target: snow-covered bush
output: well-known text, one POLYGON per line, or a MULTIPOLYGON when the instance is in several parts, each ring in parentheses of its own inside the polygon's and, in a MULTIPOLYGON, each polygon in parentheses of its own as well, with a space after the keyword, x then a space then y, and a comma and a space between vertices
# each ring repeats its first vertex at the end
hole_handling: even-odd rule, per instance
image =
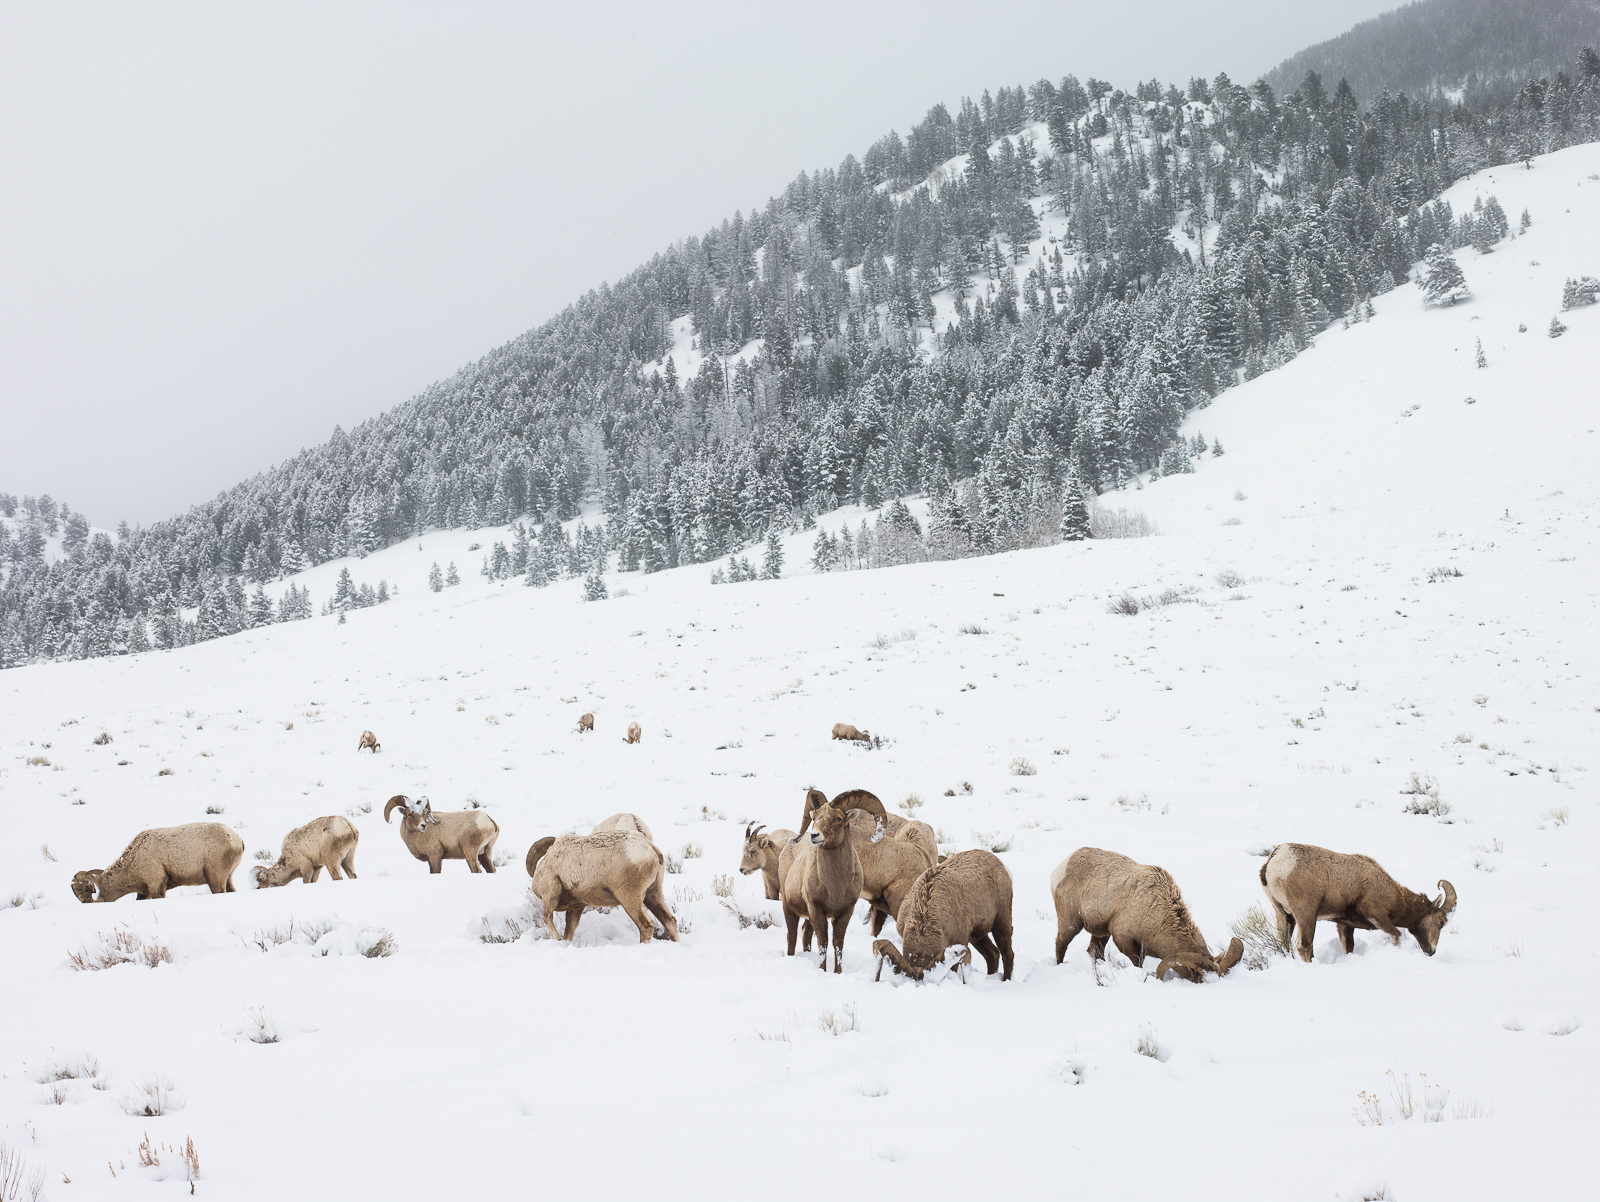
POLYGON ((1026 757, 1018 756, 1011 760, 1008 769, 1013 776, 1032 776, 1037 774, 1037 769, 1026 757))
POLYGON ((136 1117, 157 1117, 182 1109, 185 1103, 184 1097, 177 1092, 174 1082, 164 1073, 158 1070, 123 1093, 118 1100, 125 1112, 136 1117))
POLYGON ((1452 812, 1452 805, 1441 798, 1437 781, 1430 773, 1420 773, 1413 771, 1399 792, 1411 798, 1403 808, 1404 812, 1414 814, 1430 814, 1441 818, 1452 812))
POLYGON ((1576 280, 1569 278, 1565 281, 1561 305, 1562 310, 1568 310, 1596 303, 1600 298, 1600 280, 1590 276, 1584 276, 1576 280))
POLYGON ((1252 905, 1230 924, 1231 933, 1241 940, 1245 947, 1244 960, 1247 969, 1256 971, 1265 969, 1273 957, 1286 956, 1290 950, 1289 945, 1280 938, 1275 918, 1267 913, 1258 902, 1252 905))
POLYGON ((76 950, 68 953, 69 964, 77 971, 98 971, 129 963, 140 964, 150 968, 173 961, 172 951, 158 936, 145 937, 125 926, 114 929, 111 933, 102 932, 76 950))

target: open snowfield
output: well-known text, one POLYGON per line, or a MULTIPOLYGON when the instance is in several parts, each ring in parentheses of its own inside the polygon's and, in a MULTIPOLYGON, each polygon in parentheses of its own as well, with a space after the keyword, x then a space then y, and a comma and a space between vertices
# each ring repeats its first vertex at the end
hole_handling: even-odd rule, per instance
MULTIPOLYGON (((540 590, 484 581, 478 560, 503 530, 434 532, 350 565, 356 580, 400 586, 390 604, 166 652, 0 673, 0 903, 5 972, 0 1128, 60 1201, 186 1196, 181 1157, 141 1167, 137 1145, 193 1142, 202 1167, 195 1194, 219 1199, 654 1196, 672 1198, 961 1195, 1309 1199, 1563 1198, 1581 1195, 1600 1061, 1600 949, 1587 914, 1600 881, 1595 756, 1600 747, 1599 306, 1563 314, 1565 337, 1545 336, 1566 276, 1600 275, 1600 147, 1586 146, 1461 181, 1447 196, 1459 214, 1479 191, 1535 224, 1488 256, 1457 252, 1474 298, 1451 309, 1424 310, 1410 284, 1377 299, 1375 314, 1190 418, 1226 454, 1103 504, 1144 509, 1162 534, 875 572, 810 574, 810 532, 790 537, 786 580, 711 587, 711 565, 608 579, 613 599, 583 604, 581 580, 540 590), (839 977, 783 953, 783 924, 743 927, 713 881, 732 873, 734 906, 748 917, 779 910, 737 866, 746 821, 794 829, 807 785, 862 787, 934 826, 945 850, 993 846, 1015 879, 1016 978, 876 983, 866 928, 852 925, 839 977), (1284 840, 1371 854, 1411 889, 1451 880, 1460 898, 1436 956, 1360 931, 1351 957, 1319 926, 1314 964, 1283 958, 1196 986, 1112 959, 1096 978, 1081 935, 1056 966, 1048 874, 1075 847, 1103 846, 1170 869, 1213 947, 1261 896, 1261 856, 1284 840), (556 945, 536 925, 514 943, 483 942, 526 902, 528 845, 626 809, 639 813, 684 871, 667 879, 684 937, 641 946, 623 914, 586 915, 576 945, 556 945), (108 865, 141 828, 205 820, 210 806, 246 840, 235 893, 85 907, 69 891, 73 871, 108 865), (432 878, 381 814, 396 792, 451 810, 477 802, 500 824, 500 872, 473 876, 459 860, 432 878), (356 880, 254 890, 255 854, 312 817, 348 813, 361 832, 356 880), (172 963, 75 972, 67 956, 121 927, 170 947, 172 963), (123 1104, 159 1074, 178 1096, 167 1115, 133 1118, 123 1104), (1438 1123, 1398 1115, 1389 1072, 1438 1103, 1438 1123), (1435 779, 1444 817, 1402 812, 1412 772, 1435 779), (1182 600, 1126 617, 1106 602, 1171 589, 1182 600), (883 736, 879 751, 828 741, 839 720, 883 736), (434 595, 423 583, 432 562, 458 564, 464 583, 434 595), (87 1054, 101 1077, 43 1081, 87 1054), (1362 1092, 1380 1099, 1382 1125, 1357 1123, 1362 1092), (279 1041, 248 1039, 263 1006, 279 1041), (393 955, 360 955, 387 930, 393 955), (354 749, 370 727, 382 753, 354 749)), ((337 561, 302 574, 319 605, 332 591, 337 561)))

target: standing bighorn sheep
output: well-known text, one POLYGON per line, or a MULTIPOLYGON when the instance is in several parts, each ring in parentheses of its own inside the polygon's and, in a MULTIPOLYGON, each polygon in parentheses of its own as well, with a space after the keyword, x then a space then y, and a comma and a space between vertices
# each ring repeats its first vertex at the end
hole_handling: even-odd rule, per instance
POLYGON ((864 730, 859 730, 853 725, 846 723, 836 723, 832 729, 832 740, 863 741, 870 741, 870 733, 864 730))
POLYGON ((389 799, 384 812, 385 821, 390 822, 392 812, 397 806, 403 809, 401 831, 404 843, 416 859, 428 861, 431 875, 441 873, 443 860, 464 859, 471 872, 495 872, 491 854, 499 833, 498 824, 484 812, 475 810, 434 814, 427 798, 420 798, 414 803, 402 794, 389 799))
POLYGON ((632 830, 619 829, 583 836, 544 837, 531 846, 525 862, 532 881, 531 890, 541 901, 547 925, 554 938, 572 941, 585 907, 621 906, 638 927, 641 943, 648 943, 655 932, 650 913, 660 920, 668 939, 678 941, 678 925, 664 898, 664 858, 648 837, 632 830), (556 913, 566 912, 565 931, 557 931, 556 913))
POLYGON ((1298 926, 1297 951, 1302 961, 1311 962, 1314 930, 1317 920, 1335 922, 1343 952, 1354 952, 1354 929, 1381 930, 1398 944, 1401 929, 1409 930, 1427 955, 1436 953, 1440 934, 1456 904, 1456 891, 1448 880, 1439 880, 1440 895, 1436 900, 1401 886, 1370 856, 1338 853, 1314 845, 1280 844, 1271 851, 1258 876, 1275 911, 1279 938, 1286 947, 1298 926))
POLYGON ((370 749, 375 755, 381 746, 372 731, 366 730, 362 734, 358 743, 358 752, 362 749, 370 749))
POLYGON ((645 822, 636 815, 628 812, 620 812, 603 820, 592 829, 591 834, 598 834, 610 831, 634 831, 653 841, 652 831, 645 822))
POLYGON ((821 955, 820 967, 827 971, 828 919, 833 921, 834 973, 842 973, 842 949, 849 921, 862 890, 863 869, 852 838, 847 810, 835 802, 819 805, 810 812, 816 828, 806 840, 787 844, 780 855, 780 895, 787 927, 787 955, 794 956, 800 920, 804 916, 816 931, 821 955))
POLYGON ((624 742, 631 744, 638 744, 641 740, 642 734, 640 726, 636 721, 630 723, 624 742))
POLYGON ((1171 875, 1160 867, 1140 864, 1121 854, 1087 847, 1076 850, 1053 871, 1050 880, 1058 921, 1055 962, 1061 963, 1069 944, 1082 929, 1090 931, 1089 954, 1094 961, 1102 958, 1108 937, 1139 968, 1147 955, 1160 957, 1156 978, 1163 979, 1169 968, 1191 982, 1199 983, 1205 971, 1225 975, 1243 955, 1242 941, 1235 936, 1222 958, 1212 956, 1171 875))
POLYGON ((794 832, 779 829, 765 834, 765 826, 749 823, 746 830, 740 872, 747 876, 757 871, 761 871, 767 900, 777 900, 780 896, 778 869, 782 848, 797 837, 794 832))
POLYGON ((591 712, 581 715, 578 721, 578 729, 579 733, 594 731, 594 714, 591 712))
POLYGON ((886 957, 897 971, 918 980, 953 947, 975 946, 983 957, 990 976, 1003 966, 1002 980, 1010 980, 1013 971, 1012 924, 1013 882, 1008 870, 995 854, 979 848, 950 855, 944 863, 926 868, 914 882, 896 916, 904 954, 888 939, 878 939, 872 950, 879 958, 878 975, 886 957))
POLYGON ((281 887, 298 877, 308 884, 315 883, 325 867, 333 880, 341 880, 341 869, 352 879, 356 879, 353 860, 360 834, 350 821, 342 816, 330 816, 317 819, 293 830, 284 837, 279 857, 269 866, 259 866, 254 870, 257 888, 281 887))
POLYGON ((244 843, 238 834, 220 823, 206 822, 146 830, 137 835, 108 868, 79 871, 72 880, 71 888, 81 902, 110 902, 134 892, 138 900, 164 898, 169 887, 207 885, 213 894, 235 891, 231 876, 244 855, 244 843))

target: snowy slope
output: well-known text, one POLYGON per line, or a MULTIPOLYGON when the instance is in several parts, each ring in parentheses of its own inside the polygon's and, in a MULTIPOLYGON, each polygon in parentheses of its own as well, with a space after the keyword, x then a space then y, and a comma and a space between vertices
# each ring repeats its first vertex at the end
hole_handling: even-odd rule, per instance
MULTIPOLYGON (((0 1133, 46 1174, 50 1198, 178 1197, 183 1173, 138 1166, 138 1143, 196 1143, 203 1194, 221 1198, 581 1195, 809 1197, 820 1181, 784 1163, 822 1161, 821 1187, 844 1197, 977 1194, 1291 1199, 1374 1196, 1419 1199, 1576 1196, 1595 1069, 1600 969, 1585 907, 1599 882, 1593 752, 1600 741, 1595 398, 1600 307, 1566 314, 1567 335, 1545 337, 1565 277, 1600 269, 1600 148, 1585 146, 1462 182, 1448 197, 1458 212, 1480 189, 1535 225, 1491 255, 1459 254, 1475 298, 1450 310, 1423 310, 1411 285, 1377 299, 1374 320, 1319 336, 1315 351, 1226 395, 1189 421, 1226 454, 1107 503, 1143 508, 1163 534, 869 573, 809 574, 809 534, 790 539, 788 580, 710 587, 708 566, 613 580, 613 600, 580 604, 581 583, 489 585, 476 567, 500 531, 434 532, 351 564, 356 579, 400 585, 389 605, 157 654, 16 669, 0 678, 0 896, 30 899, 0 915, 8 962, 0 1133), (714 894, 713 877, 731 873, 741 911, 776 910, 736 868, 745 821, 794 827, 804 786, 870 788, 895 807, 914 792, 947 849, 998 846, 1016 884, 1016 979, 875 984, 866 930, 852 926, 841 977, 782 954, 782 926, 744 928, 714 894), (1048 872, 1077 846, 1105 846, 1171 869, 1212 944, 1256 901, 1261 852, 1288 839, 1372 854, 1413 889, 1451 879, 1461 898, 1436 958, 1363 932, 1349 958, 1324 926, 1313 965, 1284 959, 1199 986, 1155 979, 1116 957, 1098 985, 1081 938, 1055 966, 1048 872), (528 844, 621 810, 641 813, 666 852, 704 849, 669 880, 684 939, 638 947, 621 915, 587 916, 577 945, 482 943, 483 919, 522 905, 528 844), (247 841, 236 894, 86 908, 67 887, 74 870, 108 864, 138 829, 204 819, 210 806, 247 841), (499 874, 426 873, 380 814, 396 792, 486 807, 501 829, 499 874), (354 809, 359 881, 253 891, 248 868, 293 825, 354 809), (66 956, 119 924, 171 946, 174 963, 75 973, 66 956), (1451 1091, 1440 1123, 1393 1122, 1387 1071, 1451 1091), (118 1100, 160 1071, 185 1101, 165 1117, 130 1117, 118 1100), (1447 820, 1401 812, 1410 773, 1436 777, 1447 820), (39 1080, 48 1064, 95 1054, 108 1088, 39 1080), (251 936, 293 921, 329 924, 321 943, 258 947, 251 936), (267 1007, 282 1038, 264 1046, 243 1038, 249 1007, 267 1007), (827 741, 836 720, 883 735, 877 752, 827 741), (1110 596, 1186 596, 1133 617, 1107 612, 1110 596), (423 583, 431 562, 457 562, 464 584, 435 595, 423 583), (1388 1106, 1383 1127, 1357 1125, 1362 1090, 1388 1106), (382 928, 399 946, 387 959, 354 955, 382 928), (367 727, 384 742, 380 756, 353 750, 367 727), (847 1006, 859 1028, 825 1033, 847 1006)), ((303 574, 320 603, 342 564, 303 574)))

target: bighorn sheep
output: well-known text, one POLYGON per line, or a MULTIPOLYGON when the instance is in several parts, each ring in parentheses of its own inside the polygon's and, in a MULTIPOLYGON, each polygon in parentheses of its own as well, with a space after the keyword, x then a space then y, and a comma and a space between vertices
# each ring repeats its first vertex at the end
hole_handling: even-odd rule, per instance
MULTIPOLYGON (((867 790, 853 789, 843 792, 834 798, 832 804, 842 806, 844 810, 859 809, 884 819, 888 823, 891 818, 902 823, 906 820, 888 814, 881 801, 867 790)), ((799 838, 805 835, 810 824, 813 812, 819 806, 829 804, 826 795, 819 789, 811 788, 807 790, 801 824, 795 838, 799 838)))
POLYGON ((298 877, 308 884, 315 883, 325 867, 333 880, 342 880, 341 869, 352 879, 356 879, 353 860, 360 834, 350 821, 342 816, 330 816, 317 819, 293 830, 284 837, 279 857, 269 866, 259 866, 254 870, 257 888, 281 887, 298 877))
POLYGON ((414 803, 402 794, 389 799, 384 812, 385 822, 390 821, 392 812, 397 806, 402 808, 401 835, 407 847, 416 859, 428 861, 431 875, 441 873, 443 860, 464 859, 472 873, 495 871, 491 853, 499 833, 498 824, 485 813, 475 810, 434 814, 427 798, 420 798, 414 803))
POLYGON ((358 743, 358 752, 362 749, 370 749, 375 755, 381 746, 372 731, 366 730, 362 734, 358 743))
POLYGON ((847 928, 863 886, 863 869, 851 835, 847 809, 835 802, 818 805, 811 813, 816 827, 807 839, 784 846, 780 858, 780 895, 787 927, 787 955, 794 956, 800 920, 804 916, 816 931, 823 970, 827 968, 827 921, 833 920, 834 972, 842 973, 842 951, 847 928))
POLYGON ((991 976, 1003 966, 1002 980, 1010 980, 1014 963, 1012 943, 1012 878, 1003 863, 990 851, 975 849, 951 855, 943 864, 926 868, 913 884, 895 918, 904 950, 897 949, 889 939, 874 941, 879 976, 886 957, 898 971, 917 980, 946 954, 946 948, 976 946, 991 976))
POLYGON ((636 744, 641 741, 642 733, 639 725, 636 721, 630 723, 624 742, 631 744, 636 744))
POLYGON ((871 906, 871 934, 875 937, 881 933, 887 918, 898 915, 905 898, 924 871, 935 864, 937 851, 932 832, 921 822, 909 822, 896 816, 878 816, 856 806, 849 810, 851 837, 862 864, 863 880, 861 898, 871 906), (891 829, 890 819, 897 820, 891 829))
POLYGON ((870 732, 863 730, 859 730, 853 725, 846 723, 836 723, 832 729, 832 740, 863 741, 870 741, 870 732))
POLYGON ((789 830, 776 830, 766 834, 764 825, 749 823, 746 830, 740 872, 746 876, 758 871, 762 873, 767 900, 776 900, 780 898, 778 867, 782 848, 797 837, 789 830))
POLYGON ((231 876, 244 855, 244 844, 238 833, 219 823, 206 822, 146 830, 137 835, 108 868, 77 872, 70 887, 81 902, 110 902, 132 892, 140 900, 165 897, 168 888, 176 886, 207 885, 213 894, 235 891, 231 876))
POLYGON ((635 814, 622 812, 610 816, 603 820, 592 829, 591 834, 598 834, 610 831, 634 831, 653 841, 653 834, 647 824, 635 814))
POLYGON ((1171 875, 1160 867, 1140 864, 1118 853, 1087 847, 1076 850, 1053 871, 1050 880, 1057 915, 1056 962, 1060 964, 1072 939, 1085 928, 1090 932, 1089 953, 1093 960, 1101 960, 1108 937, 1139 968, 1148 954, 1161 958, 1155 975, 1161 980, 1169 969, 1198 984, 1206 971, 1223 976, 1242 958, 1243 944, 1236 936, 1220 959, 1211 954, 1171 875))
POLYGON ((594 714, 591 712, 581 715, 578 721, 578 729, 579 733, 590 732, 594 730, 594 714))
POLYGON ((541 899, 547 925, 555 938, 572 941, 585 907, 621 906, 638 927, 641 943, 650 942, 655 930, 650 913, 660 920, 668 939, 679 940, 678 925, 664 898, 665 859, 648 837, 632 830, 615 830, 583 836, 544 837, 533 844, 525 858, 533 893, 541 899), (556 913, 567 913, 564 932, 556 930, 556 913))
POLYGON ((1317 846, 1285 843, 1273 848, 1258 875, 1276 914, 1279 938, 1286 946, 1298 925, 1297 951, 1302 961, 1311 962, 1314 930, 1317 920, 1335 922, 1341 946, 1346 954, 1354 951, 1354 929, 1381 930, 1397 943, 1402 929, 1409 930, 1429 957, 1436 952, 1440 934, 1456 904, 1456 891, 1448 880, 1437 881, 1442 894, 1435 900, 1401 886, 1370 856, 1338 853, 1317 846))

